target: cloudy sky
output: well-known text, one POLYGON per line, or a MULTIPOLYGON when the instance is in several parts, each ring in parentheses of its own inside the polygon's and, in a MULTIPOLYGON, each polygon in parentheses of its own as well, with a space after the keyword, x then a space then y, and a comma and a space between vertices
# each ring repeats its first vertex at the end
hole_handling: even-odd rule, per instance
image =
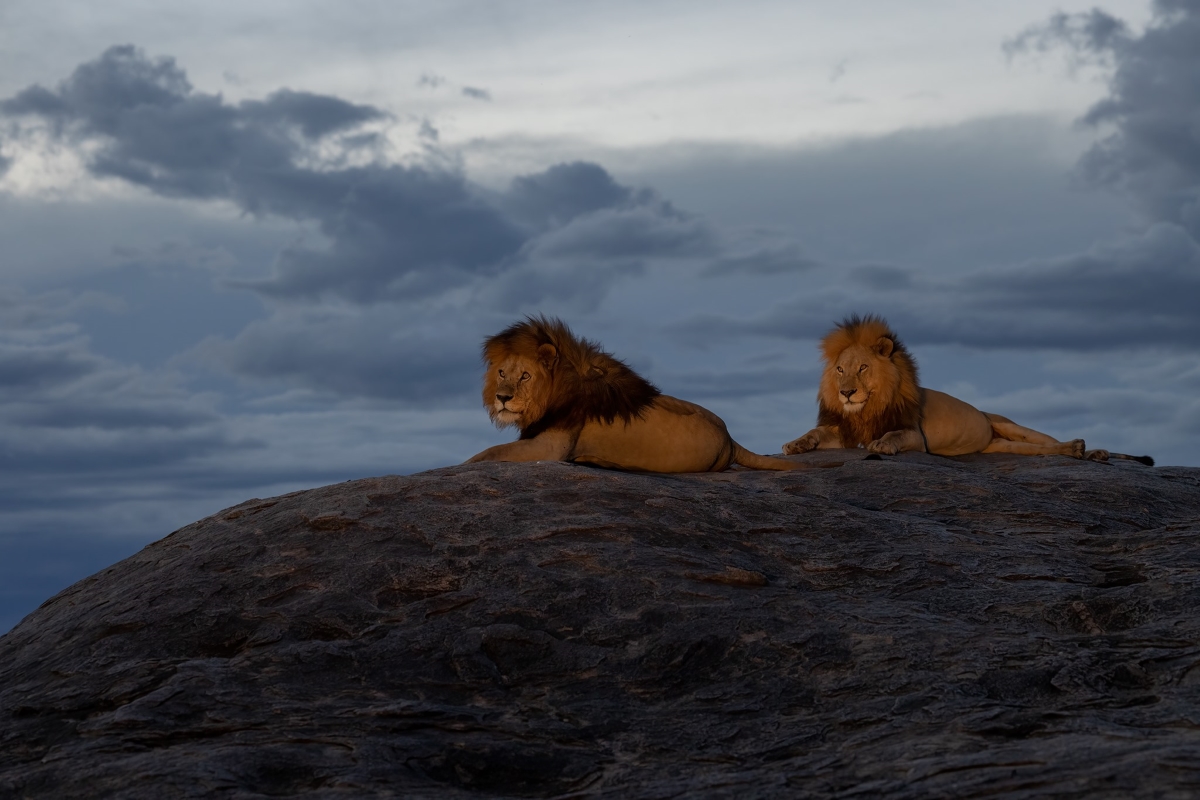
POLYGON ((885 314, 917 356, 925 383, 1054 435, 1177 464, 1200 464, 1200 0, 966 3, 955 0, 724 3, 537 0, 171 2, 4 0, 0 19, 0 632, 59 589, 191 521, 243 500, 365 476, 410 472, 456 463, 514 434, 491 428, 478 400, 480 339, 527 313, 558 314, 672 393, 712 407, 746 447, 770 453, 814 424, 818 336, 849 312, 885 314))

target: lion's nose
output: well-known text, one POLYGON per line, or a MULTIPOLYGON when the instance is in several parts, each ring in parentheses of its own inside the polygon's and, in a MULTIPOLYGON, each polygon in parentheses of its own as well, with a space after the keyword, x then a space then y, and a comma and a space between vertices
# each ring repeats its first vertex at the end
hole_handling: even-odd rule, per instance
POLYGON ((496 397, 503 405, 513 398, 513 394, 503 394, 497 393, 496 397))
POLYGON ((856 393, 857 389, 850 389, 846 390, 842 390, 841 394, 848 400, 856 393))

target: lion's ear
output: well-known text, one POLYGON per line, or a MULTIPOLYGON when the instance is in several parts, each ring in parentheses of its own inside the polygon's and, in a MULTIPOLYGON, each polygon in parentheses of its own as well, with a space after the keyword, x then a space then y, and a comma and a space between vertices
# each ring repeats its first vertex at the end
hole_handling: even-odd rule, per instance
POLYGON ((539 346, 537 352, 538 358, 548 370, 552 368, 557 360, 558 356, 557 348, 551 344, 547 343, 539 346))
POLYGON ((893 352, 894 344, 893 340, 885 336, 879 338, 873 347, 874 351, 885 358, 890 357, 891 353, 893 352))

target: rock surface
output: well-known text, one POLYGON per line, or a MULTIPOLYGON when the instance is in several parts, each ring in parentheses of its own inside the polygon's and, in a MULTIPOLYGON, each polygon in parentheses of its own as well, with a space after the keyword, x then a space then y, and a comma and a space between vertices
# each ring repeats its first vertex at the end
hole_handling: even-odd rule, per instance
POLYGON ((243 504, 188 526, 56 596, 0 640, 0 797, 480 796, 733 797, 1196 796, 1200 779, 1200 470, 1009 456, 862 458, 862 451, 831 451, 797 458, 835 467, 788 474, 748 472, 684 476, 622 474, 563 464, 481 464, 347 483, 243 504))

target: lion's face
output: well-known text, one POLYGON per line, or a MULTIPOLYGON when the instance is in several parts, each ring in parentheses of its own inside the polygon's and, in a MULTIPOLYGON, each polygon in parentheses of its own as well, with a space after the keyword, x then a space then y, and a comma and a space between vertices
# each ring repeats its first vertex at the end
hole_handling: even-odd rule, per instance
POLYGON ((848 415, 860 413, 870 404, 874 406, 885 406, 889 403, 900 381, 899 371, 887 356, 891 351, 890 340, 883 339, 887 346, 868 347, 858 344, 851 345, 841 352, 835 362, 827 367, 822 387, 827 405, 831 408, 840 408, 843 413, 848 415))
POLYGON ((537 421, 545 414, 552 388, 552 376, 543 360, 518 354, 507 354, 496 361, 489 363, 483 386, 483 401, 493 422, 501 428, 513 425, 523 429, 537 421))

